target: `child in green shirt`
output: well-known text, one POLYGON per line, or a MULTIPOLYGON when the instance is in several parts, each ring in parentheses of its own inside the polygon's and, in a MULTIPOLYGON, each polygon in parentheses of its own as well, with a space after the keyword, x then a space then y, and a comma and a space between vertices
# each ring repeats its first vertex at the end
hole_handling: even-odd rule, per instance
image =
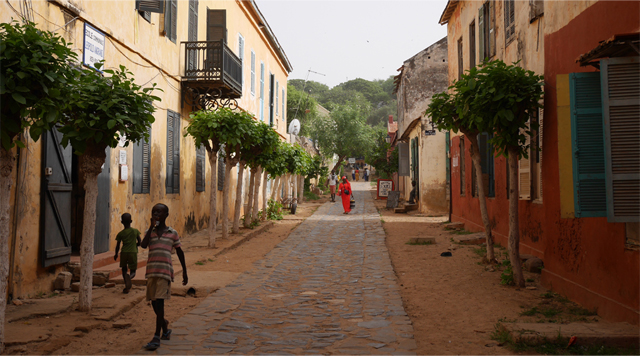
POLYGON ((125 283, 125 288, 122 292, 126 294, 130 291, 132 284, 131 280, 135 277, 137 266, 137 254, 141 241, 139 230, 131 227, 132 218, 128 212, 121 215, 121 222, 125 228, 116 236, 117 243, 114 260, 117 260, 121 241, 122 243, 122 251, 120 255, 120 265, 125 283), (128 269, 132 272, 128 273, 128 269))

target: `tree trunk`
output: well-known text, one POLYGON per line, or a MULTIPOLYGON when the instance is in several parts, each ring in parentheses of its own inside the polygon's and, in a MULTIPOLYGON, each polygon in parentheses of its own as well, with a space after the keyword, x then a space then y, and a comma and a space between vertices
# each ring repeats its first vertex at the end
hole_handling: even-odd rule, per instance
POLYGON ((217 218, 217 161, 218 163, 217 151, 210 151, 209 154, 209 161, 211 168, 210 195, 210 208, 209 215, 210 213, 209 224, 209 237, 208 248, 214 248, 216 240, 215 235, 216 226, 217 218))
POLYGON ((97 180, 98 176, 102 171, 102 165, 105 164, 106 155, 104 146, 95 145, 89 144, 85 152, 80 158, 80 171, 84 176, 85 181, 84 185, 85 195, 82 236, 82 240, 80 250, 81 270, 80 277, 79 300, 79 310, 87 312, 91 311, 92 299, 93 275, 94 246, 96 211, 96 205, 98 193, 98 184, 97 180))
POLYGON ((227 239, 229 231, 228 226, 229 218, 228 220, 229 211, 230 189, 230 185, 231 171, 233 167, 232 161, 228 158, 226 158, 225 162, 225 177, 223 191, 223 209, 221 217, 222 235, 222 239, 227 239))
POLYGON ((519 195, 518 172, 518 152, 517 148, 509 148, 508 151, 509 177, 510 188, 509 193, 509 225, 508 248, 510 260, 516 285, 521 288, 525 288, 525 280, 523 274, 521 261, 519 255, 519 220, 518 211, 519 195))
POLYGON ((262 207, 262 213, 260 219, 260 220, 265 221, 266 219, 266 214, 268 203, 267 189, 267 185, 269 177, 268 172, 264 171, 264 180, 262 188, 262 194, 263 198, 262 207))
POLYGON ((252 217, 251 221, 258 221, 259 219, 258 213, 259 207, 260 186, 261 182, 262 172, 263 170, 261 166, 258 166, 256 174, 256 178, 254 190, 254 200, 252 212, 252 217))
POLYGON ((297 199, 298 187, 297 175, 295 174, 293 174, 289 177, 291 177, 292 191, 292 198, 293 198, 297 199))
POLYGON ((270 197, 271 200, 278 200, 277 198, 276 192, 279 190, 277 189, 280 183, 281 177, 279 176, 274 179, 274 180, 270 197))
MULTIPOLYGON (((336 168, 337 167, 341 164, 344 158, 343 156, 339 156, 338 159, 338 160, 334 166, 329 172, 329 173, 333 172, 336 168)), ((328 186, 329 180, 327 179, 325 183, 325 186, 328 186)), ((339 172, 335 172, 337 176, 339 173, 339 172)), ((341 178, 340 176, 339 178, 341 178)))
POLYGON ((238 175, 237 185, 236 190, 236 200, 235 205, 233 225, 232 232, 235 234, 239 233, 240 223, 240 212, 242 207, 243 199, 242 192, 244 171, 245 162, 239 162, 238 175))
POLYGON ((251 217, 253 205, 254 195, 255 180, 256 176, 257 167, 252 167, 250 170, 250 182, 248 194, 248 201, 247 208, 244 215, 244 226, 248 228, 250 227, 252 221, 251 217))
POLYGON ((12 180, 11 176, 14 164, 14 156, 12 151, 7 151, 3 148, 0 148, 0 355, 4 350, 4 345, 5 335, 4 331, 9 271, 9 262, 10 258, 9 253, 10 217, 10 200, 12 180))
POLYGON ((491 262, 495 260, 494 248, 493 243, 492 230, 487 208, 482 174, 481 161, 479 154, 479 147, 477 139, 477 135, 470 134, 465 134, 465 137, 468 138, 471 144, 470 151, 473 164, 475 168, 477 186, 478 190, 478 199, 480 206, 481 215, 484 227, 485 227, 487 255, 486 257, 489 262, 491 262))
POLYGON ((303 175, 299 175, 298 178, 298 187, 299 185, 298 194, 298 202, 300 205, 303 201, 304 197, 304 177, 303 175))

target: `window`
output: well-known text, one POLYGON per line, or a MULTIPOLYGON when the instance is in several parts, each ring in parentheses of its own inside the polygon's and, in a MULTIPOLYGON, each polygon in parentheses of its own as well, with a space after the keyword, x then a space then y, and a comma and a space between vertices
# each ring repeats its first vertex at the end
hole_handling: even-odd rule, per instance
POLYGON ((166 186, 166 194, 179 194, 180 182, 180 145, 181 119, 179 114, 170 110, 167 110, 167 149, 166 153, 167 155, 166 186))
POLYGON ((533 122, 534 126, 538 126, 538 130, 532 130, 531 143, 529 153, 531 165, 530 167, 531 177, 531 195, 533 200, 542 201, 542 178, 541 174, 542 160, 542 155, 541 148, 542 150, 543 127, 543 116, 544 110, 541 108, 534 112, 530 117, 531 122, 533 122))
POLYGON ((150 161, 151 153, 150 145, 151 135, 151 127, 149 127, 149 139, 143 139, 136 143, 133 148, 133 166, 132 168, 133 194, 150 194, 150 161))
MULTIPOLYGON (((238 34, 238 56, 242 64, 244 61, 244 37, 240 34, 238 34)), ((242 69, 240 73, 241 77, 241 83, 243 83, 243 77, 244 79, 243 71, 242 69)), ((242 68, 244 68, 243 65, 242 68)))
POLYGON ((461 196, 465 196, 466 191, 465 172, 465 141, 464 136, 460 136, 459 148, 460 166, 460 194, 461 196))
POLYGON ((136 0, 135 6, 138 11, 139 15, 144 18, 147 22, 151 22, 151 12, 162 13, 164 12, 164 0, 136 0))
POLYGON ((139 15, 145 19, 146 21, 150 23, 151 21, 151 12, 147 11, 138 11, 139 15))
POLYGON ((275 92, 276 97, 275 98, 275 115, 278 116, 279 114, 279 83, 280 82, 276 81, 275 92))
POLYGON ((544 0, 529 0, 530 8, 530 22, 532 22, 544 15, 544 0))
POLYGON ((462 36, 458 41, 458 80, 460 80, 463 73, 463 47, 462 36))
POLYGON ((261 73, 260 80, 260 120, 264 122, 264 83, 265 71, 265 67, 263 62, 261 62, 261 70, 260 75, 261 73))
POLYGON ((495 41, 495 1, 489 1, 484 3, 479 10, 478 22, 479 48, 479 58, 483 61, 494 56, 496 52, 495 41))
POLYGON ((256 62, 255 52, 251 49, 251 76, 250 81, 251 95, 255 96, 255 88, 256 74, 255 70, 256 62))
POLYGON ((198 149, 196 149, 196 170, 195 174, 196 180, 196 192, 205 192, 206 170, 205 161, 206 151, 204 146, 202 146, 198 149))
POLYGON ((285 91, 284 86, 283 84, 281 100, 282 100, 282 119, 286 124, 285 109, 285 91))
POLYGON ((165 2, 164 21, 164 28, 165 36, 170 40, 175 43, 177 39, 177 0, 168 0, 165 2))
POLYGON ((481 159, 482 181, 485 194, 488 197, 495 197, 494 154, 493 148, 490 142, 493 136, 486 132, 482 132, 478 137, 479 152, 481 159))
POLYGON ((512 42, 515 37, 515 12, 514 8, 515 4, 515 0, 504 0, 504 4, 505 36, 505 47, 512 42))
POLYGON ((271 73, 269 73, 269 125, 272 126, 274 125, 274 121, 275 105, 278 101, 275 101, 275 76, 271 73))
POLYGON ((198 31, 198 0, 189 0, 188 28, 188 41, 198 41, 197 29, 198 31))
POLYGON ((470 68, 471 68, 475 67, 476 63, 476 48, 475 21, 472 21, 472 22, 469 27, 469 48, 470 68))

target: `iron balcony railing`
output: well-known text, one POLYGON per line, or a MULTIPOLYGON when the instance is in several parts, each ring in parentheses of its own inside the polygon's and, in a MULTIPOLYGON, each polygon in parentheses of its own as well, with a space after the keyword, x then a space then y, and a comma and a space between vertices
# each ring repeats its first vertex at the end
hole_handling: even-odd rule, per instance
POLYGON ((185 45, 185 73, 183 80, 189 82, 197 82, 198 85, 209 85, 229 90, 239 96, 242 92, 242 60, 232 52, 222 39, 219 41, 193 41, 183 42, 185 45))

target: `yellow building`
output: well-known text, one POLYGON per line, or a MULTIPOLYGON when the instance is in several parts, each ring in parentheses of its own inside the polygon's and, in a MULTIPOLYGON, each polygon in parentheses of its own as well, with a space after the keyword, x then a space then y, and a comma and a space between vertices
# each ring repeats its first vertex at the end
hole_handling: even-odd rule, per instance
MULTIPOLYGON (((109 149, 103 171, 100 176, 94 253, 112 256, 117 232, 121 230, 120 217, 125 211, 132 215, 134 228, 145 230, 153 204, 163 202, 171 209, 168 223, 181 234, 191 233, 207 227, 209 217, 210 171, 205 152, 196 150, 193 140, 183 135, 191 111, 197 108, 194 102, 213 106, 213 101, 200 101, 203 97, 192 94, 220 95, 236 102, 240 109, 253 113, 256 119, 269 123, 284 138, 286 134, 286 82, 292 67, 273 32, 253 0, 224 1, 192 0, 115 1, 71 0, 31 1, 31 7, 21 6, 22 1, 11 0, 0 3, 0 22, 25 18, 37 23, 39 28, 60 34, 70 43, 86 66, 104 58, 106 69, 123 65, 133 72, 137 83, 146 87, 155 83, 163 91, 153 93, 162 99, 157 103, 150 141, 109 149)), ((62 149, 55 134, 49 133, 36 143, 27 138, 27 148, 19 151, 12 192, 10 251, 10 293, 14 298, 51 290, 53 279, 79 249, 81 239, 84 190, 78 177, 77 162, 70 147, 62 149)), ((223 177, 219 177, 219 213, 221 209, 223 177)), ((238 172, 234 168, 230 177, 233 188, 238 172)), ((231 189, 231 201, 235 200, 235 189, 231 189)))

